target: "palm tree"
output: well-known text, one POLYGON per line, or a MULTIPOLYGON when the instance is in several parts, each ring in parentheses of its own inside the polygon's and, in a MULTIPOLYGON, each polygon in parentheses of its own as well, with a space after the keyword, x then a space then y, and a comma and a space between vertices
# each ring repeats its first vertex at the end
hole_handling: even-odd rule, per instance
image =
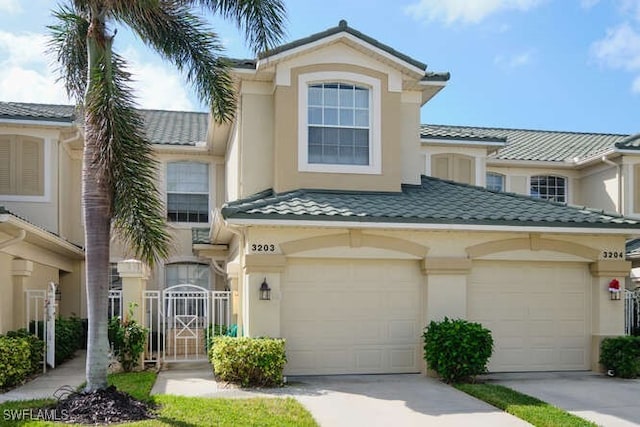
POLYGON ((212 116, 218 123, 232 119, 236 106, 233 83, 219 38, 196 12, 196 8, 234 21, 242 31, 254 52, 264 51, 280 42, 284 34, 285 8, 282 0, 66 0, 54 13, 57 23, 51 26, 51 47, 57 58, 60 76, 70 97, 75 100, 83 113, 84 145, 82 177, 82 192, 86 255, 86 277, 89 327, 86 372, 86 392, 106 388, 108 355, 107 324, 109 246, 112 229, 130 248, 136 256, 149 264, 166 257, 169 251, 169 236, 166 230, 162 203, 154 183, 156 167, 150 142, 145 137, 142 118, 136 110, 126 60, 111 49, 118 25, 129 27, 139 38, 182 71, 202 102, 210 103, 212 116))

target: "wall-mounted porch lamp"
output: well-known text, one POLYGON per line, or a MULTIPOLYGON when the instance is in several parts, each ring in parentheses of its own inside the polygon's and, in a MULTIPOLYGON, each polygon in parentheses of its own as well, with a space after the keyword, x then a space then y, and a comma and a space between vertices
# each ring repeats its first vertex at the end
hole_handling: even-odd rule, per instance
POLYGON ((268 284, 265 277, 259 289, 260 294, 259 295, 259 299, 262 300, 270 300, 271 298, 271 289, 268 284))
POLYGON ((62 298, 62 294, 58 286, 55 291, 55 300, 58 304, 60 302, 62 298))
POLYGON ((609 283, 609 287, 608 289, 610 293, 610 299, 613 300, 620 300, 621 296, 620 282, 616 279, 612 279, 609 283))

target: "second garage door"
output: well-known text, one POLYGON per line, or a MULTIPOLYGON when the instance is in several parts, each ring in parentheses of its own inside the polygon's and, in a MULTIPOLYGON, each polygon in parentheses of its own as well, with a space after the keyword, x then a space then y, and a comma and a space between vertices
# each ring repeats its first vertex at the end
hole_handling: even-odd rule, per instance
POLYGON ((574 263, 492 262, 475 262, 468 290, 468 307, 470 320, 479 322, 492 331, 494 342, 494 353, 490 361, 489 370, 493 372, 571 370, 585 370, 589 368, 590 333, 588 313, 590 275, 585 264, 574 263))
POLYGON ((281 315, 281 330, 286 343, 288 361, 286 372, 291 375, 296 374, 398 373, 418 372, 421 355, 420 290, 423 279, 416 261, 393 261, 313 259, 290 259, 282 284, 281 315))

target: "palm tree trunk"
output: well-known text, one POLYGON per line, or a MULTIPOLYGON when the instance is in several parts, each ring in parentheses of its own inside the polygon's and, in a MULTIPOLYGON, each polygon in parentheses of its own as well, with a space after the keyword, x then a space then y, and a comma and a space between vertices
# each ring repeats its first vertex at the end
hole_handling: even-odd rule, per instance
POLYGON ((93 391, 107 387, 107 373, 109 348, 108 339, 108 297, 111 213, 111 190, 103 172, 96 160, 99 156, 97 141, 103 131, 95 126, 95 105, 103 100, 91 98, 94 85, 99 84, 95 80, 96 71, 101 64, 110 63, 106 59, 111 48, 111 40, 106 34, 104 15, 99 11, 94 11, 87 41, 88 53, 88 75, 87 94, 85 98, 85 142, 83 160, 82 192, 85 228, 87 305, 88 311, 88 335, 86 369, 86 391, 93 391))

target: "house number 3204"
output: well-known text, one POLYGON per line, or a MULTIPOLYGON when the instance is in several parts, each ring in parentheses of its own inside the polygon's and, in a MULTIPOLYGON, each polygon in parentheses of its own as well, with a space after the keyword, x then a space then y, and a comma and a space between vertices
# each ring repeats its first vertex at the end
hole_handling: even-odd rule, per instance
POLYGON ((606 259, 624 259, 624 253, 621 251, 603 251, 602 253, 602 257, 606 259))
POLYGON ((254 252, 274 252, 276 248, 274 244, 252 244, 250 249, 254 252))

